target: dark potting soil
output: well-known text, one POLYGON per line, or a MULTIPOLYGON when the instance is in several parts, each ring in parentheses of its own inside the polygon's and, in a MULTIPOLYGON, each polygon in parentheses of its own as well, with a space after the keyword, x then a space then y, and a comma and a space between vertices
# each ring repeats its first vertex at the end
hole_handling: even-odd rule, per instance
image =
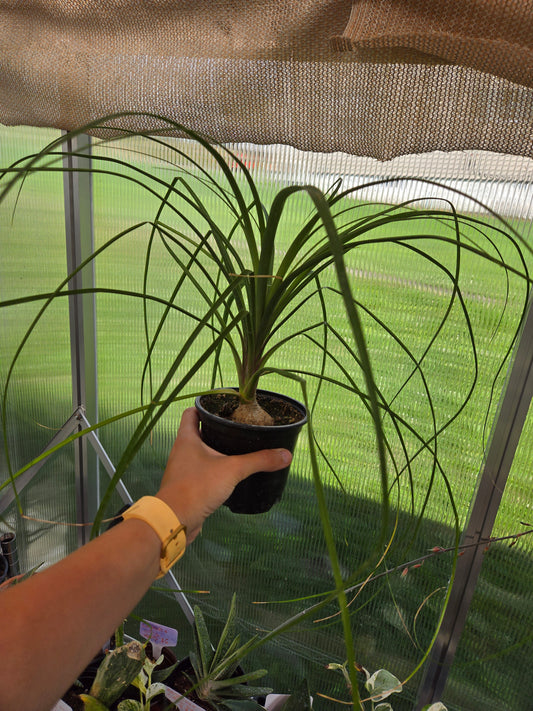
MULTIPOLYGON (((274 426, 286 425, 300 421, 302 418, 302 413, 295 407, 289 403, 275 396, 258 393, 257 398, 258 403, 274 420, 274 426)), ((225 393, 216 393, 202 396, 201 401, 204 408, 213 414, 226 419, 230 419, 233 412, 235 411, 239 404, 238 396, 225 393)))

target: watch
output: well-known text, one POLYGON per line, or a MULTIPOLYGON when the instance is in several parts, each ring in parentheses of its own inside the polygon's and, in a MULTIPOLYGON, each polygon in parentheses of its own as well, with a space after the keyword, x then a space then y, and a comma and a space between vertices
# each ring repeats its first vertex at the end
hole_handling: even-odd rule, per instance
POLYGON ((183 556, 186 546, 186 526, 181 524, 174 512, 164 501, 154 496, 143 496, 122 514, 122 519, 138 519, 147 523, 161 539, 160 572, 156 579, 163 577, 179 558, 183 556))

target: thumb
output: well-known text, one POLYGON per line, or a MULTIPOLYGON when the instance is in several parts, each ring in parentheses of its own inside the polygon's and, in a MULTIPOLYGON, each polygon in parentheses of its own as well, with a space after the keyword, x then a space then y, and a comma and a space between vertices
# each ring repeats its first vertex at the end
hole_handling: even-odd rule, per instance
POLYGON ((237 481, 241 481, 253 473, 261 471, 275 471, 286 467, 292 462, 292 455, 290 451, 285 449, 266 449, 241 455, 233 455, 236 466, 237 481))

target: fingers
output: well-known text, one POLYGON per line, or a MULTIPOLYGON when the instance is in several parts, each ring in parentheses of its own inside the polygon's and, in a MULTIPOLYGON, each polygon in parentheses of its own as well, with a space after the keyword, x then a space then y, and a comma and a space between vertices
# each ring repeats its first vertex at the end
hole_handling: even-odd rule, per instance
POLYGON ((240 481, 252 474, 259 471, 275 471, 284 468, 290 464, 292 459, 292 454, 287 449, 272 449, 268 450, 261 450, 241 455, 235 455, 231 457, 235 466, 237 481, 240 481))
POLYGON ((188 407, 182 414, 180 425, 180 432, 184 434, 193 434, 198 435, 198 429, 199 417, 196 408, 192 407, 188 407))
MULTIPOLYGON (((292 454, 287 449, 264 449, 256 452, 228 457, 228 464, 231 460, 231 465, 235 469, 236 481, 240 481, 255 472, 260 471, 275 471, 283 468, 289 465, 292 460, 292 454)), ((199 417, 196 408, 192 407, 185 410, 182 415, 180 427, 180 434, 183 436, 191 436, 200 441, 198 425, 199 425, 199 417)), ((215 449, 210 451, 214 453, 215 449)))
POLYGON ((180 427, 169 457, 157 495, 169 504, 181 522, 187 525, 189 542, 193 540, 206 518, 218 508, 231 494, 236 485, 251 474, 261 471, 271 472, 284 468, 290 464, 293 455, 286 449, 267 449, 240 455, 224 455, 207 446, 201 439, 198 425, 199 419, 195 408, 188 408, 183 412, 180 427))

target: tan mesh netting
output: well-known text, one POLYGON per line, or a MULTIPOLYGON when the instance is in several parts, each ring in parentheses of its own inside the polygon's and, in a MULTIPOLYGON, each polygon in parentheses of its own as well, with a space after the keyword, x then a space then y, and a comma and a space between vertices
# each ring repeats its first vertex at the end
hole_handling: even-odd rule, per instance
POLYGON ((305 150, 345 152, 384 159, 407 153, 476 149, 533 157, 533 0, 470 0, 460 3, 437 0, 199 0, 184 2, 179 0, 0 0, 0 123, 74 128, 107 113, 126 110, 156 112, 182 122, 219 140, 289 144, 305 150))

